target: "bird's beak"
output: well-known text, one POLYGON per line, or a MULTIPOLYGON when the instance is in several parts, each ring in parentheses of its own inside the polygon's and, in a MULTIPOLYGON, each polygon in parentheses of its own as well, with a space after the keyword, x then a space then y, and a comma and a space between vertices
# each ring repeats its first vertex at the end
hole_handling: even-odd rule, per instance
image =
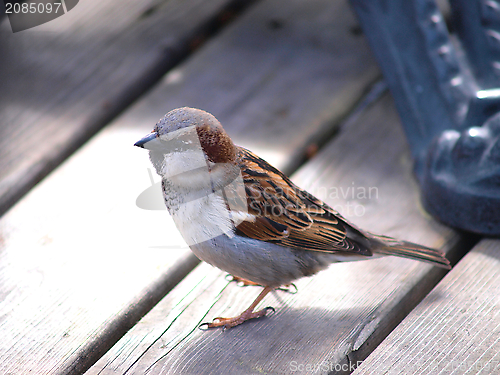
POLYGON ((156 132, 152 132, 147 135, 135 143, 134 146, 140 147, 142 148, 151 149, 152 144, 150 142, 154 141, 157 137, 157 133, 156 132), (147 144, 150 143, 149 145, 147 144))

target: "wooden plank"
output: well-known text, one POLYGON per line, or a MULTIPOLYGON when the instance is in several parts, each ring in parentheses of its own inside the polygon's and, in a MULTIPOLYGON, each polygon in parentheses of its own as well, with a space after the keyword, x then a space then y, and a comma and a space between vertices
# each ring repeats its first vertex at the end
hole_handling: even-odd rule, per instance
POLYGON ((168 110, 183 106, 189 106, 204 109, 212 113, 224 124, 230 124, 233 138, 236 143, 246 145, 286 171, 295 170, 308 153, 331 136, 337 123, 349 113, 370 84, 378 80, 380 73, 363 36, 358 31, 358 24, 345 0, 326 1, 322 0, 307 1, 299 0, 272 0, 260 3, 247 11, 238 21, 230 25, 216 38, 199 50, 195 58, 166 75, 159 92, 143 103, 145 112, 155 121, 168 110), (290 129, 301 129, 299 135, 290 129))
POLYGON ((129 327, 151 307, 151 300, 157 301, 161 296, 154 295, 163 289, 163 294, 173 287, 171 283, 182 278, 197 262, 184 269, 189 262, 177 250, 184 245, 165 212, 140 210, 135 204, 135 199, 144 189, 146 179, 142 180, 136 177, 147 170, 147 161, 140 158, 132 146, 133 141, 144 132, 139 130, 116 131, 103 132, 54 173, 42 182, 0 220, 1 245, 0 256, 0 317, 0 374, 51 374, 72 365, 76 373, 92 363, 129 327), (167 237, 155 235, 157 227, 164 227, 173 233, 167 237), (90 341, 93 350, 86 356, 76 355, 90 341), (106 331, 107 326, 116 329, 106 331))
POLYGON ((161 76, 186 56, 208 35, 217 27, 218 17, 226 11, 252 3, 252 0, 215 0, 208 2, 200 0, 139 1, 127 0, 104 0, 96 2, 82 1, 67 14, 43 25, 13 34, 6 17, 0 24, 1 43, 0 62, 0 94, 2 98, 0 109, 0 215, 40 180, 100 129, 159 80, 161 76))
MULTIPOLYGON (((366 262, 340 263, 313 277, 296 281, 299 293, 291 294, 277 291, 264 299, 262 306, 274 306, 277 311, 274 315, 227 330, 197 330, 200 323, 218 316, 233 316, 248 306, 261 290, 256 287, 239 287, 224 280, 224 273, 204 264, 199 266, 130 331, 99 361, 85 374, 170 374, 201 373, 210 367, 212 373, 228 374, 287 373, 322 373, 349 368, 349 364, 365 358, 390 331, 425 295, 446 272, 441 269, 401 258, 385 258, 366 262)), ((436 222, 424 213, 419 204, 417 187, 412 175, 410 157, 391 98, 387 94, 382 100, 344 127, 338 137, 293 176, 293 180, 340 210, 357 224, 370 231, 387 234, 446 250, 453 257, 470 244, 465 238, 436 222)))
POLYGON ((131 145, 146 133, 165 112, 179 105, 200 106, 217 114, 231 134, 250 145, 272 137, 273 151, 269 153, 277 167, 285 168, 298 150, 304 150, 310 141, 325 133, 357 102, 365 89, 379 74, 363 37, 349 32, 356 23, 345 2, 309 1, 263 1, 169 75, 145 98, 136 104, 112 125, 100 133, 25 197, 0 220, 0 317, 0 373, 70 374, 83 372, 110 347, 196 263, 164 210, 140 210, 135 199, 159 180, 149 181, 150 164, 146 152, 131 145), (331 21, 342 30, 333 31, 331 21), (261 53, 259 46, 265 46, 265 53, 261 53), (241 49, 239 53, 232 53, 236 47, 241 49))
POLYGON ((436 287, 362 364, 354 374, 431 374, 495 374, 500 372, 500 305, 499 301, 500 289, 500 275, 498 271, 500 264, 500 240, 483 240, 473 248, 436 287))

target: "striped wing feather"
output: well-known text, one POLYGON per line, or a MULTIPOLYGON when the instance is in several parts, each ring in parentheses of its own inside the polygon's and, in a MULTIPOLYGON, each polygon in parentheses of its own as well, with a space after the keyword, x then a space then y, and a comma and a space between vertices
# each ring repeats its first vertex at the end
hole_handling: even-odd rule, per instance
POLYGON ((334 253, 340 253, 353 256, 371 256, 375 253, 383 255, 392 255, 427 262, 437 266, 449 269, 450 265, 443 252, 406 241, 399 241, 393 238, 363 232, 348 222, 337 212, 321 201, 305 191, 300 189, 282 173, 248 150, 239 148, 240 167, 245 185, 247 197, 248 212, 256 219, 242 222, 236 227, 236 234, 296 249, 334 253))
POLYGON ((299 188, 282 173, 248 150, 240 148, 240 165, 247 195, 248 213, 255 217, 255 221, 244 221, 237 226, 237 234, 291 248, 328 252, 347 252, 355 254, 370 256, 369 241, 361 232, 348 224, 337 212, 315 197, 299 188))

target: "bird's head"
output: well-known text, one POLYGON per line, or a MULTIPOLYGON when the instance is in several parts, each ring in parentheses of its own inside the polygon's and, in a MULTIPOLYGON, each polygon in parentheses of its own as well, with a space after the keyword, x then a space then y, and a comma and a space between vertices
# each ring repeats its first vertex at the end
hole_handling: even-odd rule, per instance
MULTIPOLYGON (((211 114, 202 110, 186 107, 182 107, 169 112, 157 123, 152 132, 134 144, 150 151, 150 158, 158 174, 167 179, 177 179, 181 183, 196 184, 197 178, 206 179, 207 171, 212 175, 211 181, 217 173, 221 174, 220 178, 225 180, 236 173, 235 164, 237 153, 237 148, 227 134, 218 120, 211 114)), ((206 181, 198 181, 205 186, 206 181)))

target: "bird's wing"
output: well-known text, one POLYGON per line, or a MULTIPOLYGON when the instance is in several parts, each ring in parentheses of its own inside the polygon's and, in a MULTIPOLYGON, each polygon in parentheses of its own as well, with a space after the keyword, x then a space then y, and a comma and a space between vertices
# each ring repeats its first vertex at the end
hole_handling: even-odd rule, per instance
POLYGON ((240 166, 244 182, 247 199, 249 219, 242 222, 236 227, 236 234, 296 249, 326 252, 346 252, 360 255, 371 256, 369 241, 364 234, 346 222, 340 214, 321 201, 305 191, 299 188, 281 172, 248 150, 241 148, 240 153, 240 166))

